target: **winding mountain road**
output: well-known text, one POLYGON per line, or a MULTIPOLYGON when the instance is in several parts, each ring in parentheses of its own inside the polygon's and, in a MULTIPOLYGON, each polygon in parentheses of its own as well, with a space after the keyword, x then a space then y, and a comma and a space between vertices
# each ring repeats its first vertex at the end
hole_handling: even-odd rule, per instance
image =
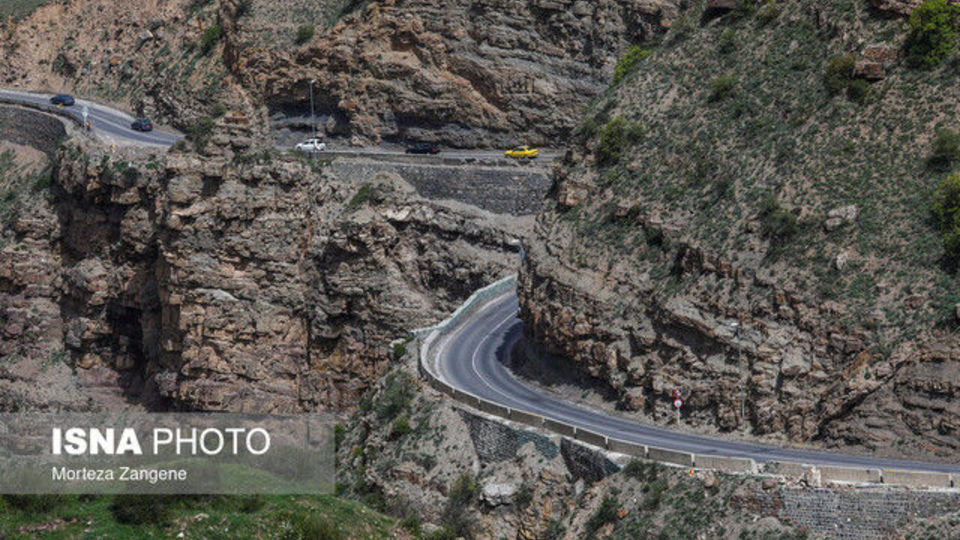
POLYGON ((85 100, 77 99, 74 106, 58 108, 50 103, 51 94, 44 94, 0 89, 0 102, 19 104, 48 111, 55 114, 67 116, 82 124, 84 106, 88 111, 88 119, 92 125, 94 132, 106 142, 112 144, 130 144, 140 146, 152 146, 167 147, 172 145, 184 136, 179 134, 156 130, 146 133, 132 130, 131 125, 135 118, 126 113, 104 105, 85 100))
POLYGON ((509 408, 524 410, 538 415, 624 441, 687 452, 728 457, 752 458, 759 463, 782 461, 833 466, 955 473, 960 473, 960 464, 933 463, 861 456, 844 453, 764 445, 679 432, 637 423, 624 418, 570 403, 523 383, 506 368, 514 344, 522 337, 522 322, 518 317, 518 298, 512 291, 489 302, 448 333, 432 348, 430 361, 441 379, 455 388, 509 408))
MULTIPOLYGON (((522 321, 517 317, 518 300, 514 292, 491 301, 442 338, 434 350, 435 358, 430 358, 440 378, 455 388, 509 408, 522 410, 628 442, 699 454, 751 458, 758 462, 787 461, 822 465, 960 473, 960 464, 934 463, 860 456, 851 454, 756 444, 673 431, 637 423, 624 418, 570 403, 521 382, 505 367, 514 345, 522 336, 522 321)), ((57 109, 49 104, 50 95, 0 89, 0 102, 20 104, 69 116, 79 121, 85 105, 95 133, 107 142, 143 146, 168 147, 180 139, 183 135, 157 130, 144 134, 129 128, 134 119, 130 115, 107 106, 80 99, 74 106, 57 109)), ((482 158, 502 156, 500 151, 450 151, 445 157, 482 158)), ((351 149, 344 152, 364 152, 374 156, 382 154, 389 157, 403 152, 395 149, 374 148, 370 149, 351 149)), ((547 163, 556 157, 556 153, 547 151, 540 160, 547 163)))

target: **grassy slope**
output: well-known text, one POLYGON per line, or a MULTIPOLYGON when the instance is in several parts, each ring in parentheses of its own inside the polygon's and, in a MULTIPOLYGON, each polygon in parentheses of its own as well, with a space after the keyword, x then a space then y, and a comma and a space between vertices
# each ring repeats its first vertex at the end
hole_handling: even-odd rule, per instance
MULTIPOLYGON (((939 236, 929 223, 930 196, 944 173, 928 169, 929 141, 937 127, 956 122, 960 89, 955 83, 960 64, 956 54, 933 71, 911 70, 901 61, 882 82, 874 83, 863 103, 826 92, 822 76, 831 58, 863 49, 861 43, 886 42, 899 47, 905 38, 902 22, 878 17, 863 0, 821 2, 819 15, 807 2, 780 1, 774 18, 729 14, 700 26, 703 3, 699 1, 628 78, 591 107, 582 140, 594 148, 600 140, 595 127, 618 115, 646 127, 646 136, 613 165, 605 167, 575 166, 574 177, 591 179, 603 189, 566 214, 585 241, 574 242, 569 258, 587 265, 597 241, 639 261, 644 242, 643 232, 610 217, 616 203, 636 202, 639 215, 658 216, 700 245, 745 269, 770 268, 786 288, 798 291, 812 304, 832 299, 847 306, 837 323, 852 328, 873 316, 872 337, 887 347, 952 317, 952 305, 958 301, 956 278, 940 264, 942 253, 939 236), (773 193, 785 208, 799 215, 799 232, 787 241, 767 243, 759 252, 744 248, 759 241, 761 199, 773 193), (827 233, 822 226, 827 210, 848 204, 860 206, 859 225, 827 233), (730 95, 716 99, 714 83, 724 75, 735 81, 730 95), (832 267, 833 258, 843 250, 851 254, 851 266, 841 274, 832 267), (904 310, 902 300, 917 294, 925 300, 918 310, 904 310)), ((670 283, 671 292, 683 291, 684 283, 670 283)))
POLYGON ((175 537, 181 530, 186 538, 226 539, 231 538, 393 538, 398 534, 394 520, 356 503, 330 496, 272 496, 259 498, 247 497, 209 497, 170 503, 171 511, 169 517, 156 523, 126 524, 118 522, 110 508, 115 497, 104 496, 92 498, 67 496, 47 510, 30 507, 22 508, 10 501, 0 499, 0 538, 35 538, 56 539, 79 538, 127 539, 175 537))
POLYGON ((20 17, 28 14, 41 5, 49 2, 51 0, 4 0, 0 5, 0 20, 10 16, 20 17))

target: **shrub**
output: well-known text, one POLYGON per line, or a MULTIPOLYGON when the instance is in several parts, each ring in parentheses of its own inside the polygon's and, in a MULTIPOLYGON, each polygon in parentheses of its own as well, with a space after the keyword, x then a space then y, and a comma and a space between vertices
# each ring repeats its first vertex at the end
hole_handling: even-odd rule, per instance
POLYGON ((219 24, 214 24, 206 29, 201 36, 201 50, 203 54, 207 54, 213 50, 222 37, 223 33, 223 27, 219 24))
POLYGON ((847 87, 847 96, 849 100, 859 104, 863 104, 867 102, 871 94, 871 87, 869 82, 863 79, 858 78, 851 81, 850 82, 847 87))
POLYGON ((797 219, 794 214, 782 208, 778 200, 773 194, 769 194, 761 201, 759 205, 762 222, 762 231, 764 236, 773 240, 784 240, 789 238, 798 232, 797 219))
POLYGON ((585 525, 586 532, 592 538, 601 527, 607 524, 616 521, 619 504, 615 498, 610 496, 605 496, 595 513, 589 518, 585 525))
POLYGON ((390 436, 391 439, 398 439, 409 434, 413 431, 410 425, 409 419, 406 415, 402 415, 394 421, 391 427, 390 436))
POLYGON ((532 485, 524 480, 519 487, 514 497, 514 503, 520 508, 525 508, 529 506, 533 499, 534 491, 532 485))
POLYGON ((781 12, 781 7, 773 0, 769 0, 757 11, 757 20, 763 25, 769 24, 778 18, 781 12))
POLYGON ((932 143, 931 153, 928 159, 928 165, 934 168, 944 170, 949 168, 952 163, 960 159, 960 132, 950 128, 942 128, 937 130, 932 143))
POLYGON ((313 24, 305 24, 298 27, 295 39, 296 45, 302 45, 310 41, 313 37, 315 32, 315 28, 313 24))
POLYGON ((619 161, 621 154, 627 147, 629 143, 637 143, 643 136, 645 131, 642 125, 634 123, 629 123, 620 116, 611 120, 603 129, 600 142, 596 152, 597 163, 601 166, 612 165, 619 161))
POLYGON ((387 376, 382 394, 377 404, 377 416, 383 420, 390 420, 396 417, 408 408, 413 398, 414 392, 414 383, 409 375, 405 373, 394 373, 387 376))
POLYGON ((457 537, 472 538, 470 533, 472 522, 468 512, 473 502, 479 495, 479 488, 473 476, 467 473, 462 473, 450 489, 447 502, 444 508, 442 519, 444 524, 444 529, 452 533, 457 537))
POLYGON ((420 537, 422 534, 422 526, 420 518, 416 516, 413 516, 402 519, 399 523, 400 527, 407 531, 414 537, 420 537))
POLYGON ((947 260, 955 264, 960 258, 960 172, 948 176, 941 181, 933 195, 932 211, 937 225, 942 234, 943 245, 947 260))
POLYGON ((736 32, 732 29, 727 29, 721 33, 718 39, 718 52, 721 54, 728 54, 734 52, 738 46, 738 41, 736 32))
POLYGON ((214 125, 214 119, 207 117, 202 117, 197 119, 189 125, 186 131, 188 137, 193 143, 196 150, 201 152, 206 147, 212 136, 214 125))
POLYGON ((253 5, 253 0, 242 0, 237 4, 236 15, 237 18, 244 17, 250 13, 253 5))
POLYGON ((110 512, 117 521, 121 523, 134 525, 155 524, 163 524, 169 521, 176 498, 172 496, 160 495, 129 495, 115 497, 110 506, 110 512))
POLYGON ((845 55, 835 56, 829 61, 824 73, 824 84, 829 94, 835 95, 845 90, 853 79, 854 68, 856 60, 854 54, 850 53, 845 55))
POLYGON ((659 464, 633 459, 622 470, 623 474, 629 478, 645 482, 655 481, 658 477, 659 471, 659 464))
POLYGON ((66 500, 64 496, 51 494, 43 495, 9 495, 3 495, 3 500, 11 506, 31 514, 45 513, 53 510, 62 505, 66 500))
POLYGON ((658 479, 643 487, 644 497, 642 503, 644 508, 648 510, 653 510, 659 507, 662 497, 663 491, 667 488, 667 483, 665 479, 658 479))
POLYGON ((616 85, 623 81, 636 67, 650 52, 639 46, 634 46, 618 61, 615 67, 614 75, 611 84, 616 85))
POLYGON ((946 0, 927 0, 913 10, 908 20, 909 33, 905 45, 908 60, 911 65, 918 67, 932 67, 937 65, 957 48, 958 40, 958 23, 960 23, 960 6, 954 5, 946 0))
POLYGON ((399 361, 405 356, 407 351, 405 342, 398 342, 393 345, 392 353, 394 361, 399 361))
POLYGON ((737 83, 737 79, 735 75, 731 73, 727 73, 718 77, 711 82, 711 93, 708 100, 714 102, 720 101, 732 95, 735 91, 737 83))
POLYGON ((304 513, 290 514, 287 519, 291 526, 292 530, 280 538, 294 540, 292 539, 329 540, 341 540, 346 536, 338 530, 336 526, 327 519, 322 516, 304 513))

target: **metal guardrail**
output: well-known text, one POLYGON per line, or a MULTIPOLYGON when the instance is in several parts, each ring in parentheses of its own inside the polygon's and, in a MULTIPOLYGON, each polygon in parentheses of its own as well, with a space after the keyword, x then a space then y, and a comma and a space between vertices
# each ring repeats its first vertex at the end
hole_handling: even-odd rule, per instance
POLYGON ((436 367, 432 363, 430 351, 434 343, 458 325, 482 304, 515 288, 517 276, 512 275, 476 291, 448 318, 435 326, 415 330, 411 333, 422 342, 418 350, 418 368, 421 375, 432 387, 458 401, 500 418, 547 430, 609 451, 680 467, 708 469, 735 474, 765 474, 808 480, 818 483, 881 484, 928 488, 960 488, 960 475, 941 473, 822 466, 772 461, 759 466, 754 459, 696 454, 644 445, 612 438, 527 411, 503 406, 449 385, 436 374, 436 367))

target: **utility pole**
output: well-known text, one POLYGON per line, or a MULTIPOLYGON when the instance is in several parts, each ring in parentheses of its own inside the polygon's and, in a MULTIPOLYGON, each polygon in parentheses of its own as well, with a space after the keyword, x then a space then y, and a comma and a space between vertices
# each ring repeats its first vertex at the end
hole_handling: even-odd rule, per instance
POLYGON ((317 133, 315 118, 314 96, 313 91, 313 86, 315 82, 315 79, 310 79, 310 95, 311 117, 311 125, 312 137, 316 139, 317 133))
POLYGON ((742 345, 740 336, 741 330, 741 326, 739 322, 734 322, 729 325, 735 330, 735 341, 737 349, 738 357, 739 383, 740 403, 740 412, 741 426, 745 426, 745 373, 742 361, 742 345))

